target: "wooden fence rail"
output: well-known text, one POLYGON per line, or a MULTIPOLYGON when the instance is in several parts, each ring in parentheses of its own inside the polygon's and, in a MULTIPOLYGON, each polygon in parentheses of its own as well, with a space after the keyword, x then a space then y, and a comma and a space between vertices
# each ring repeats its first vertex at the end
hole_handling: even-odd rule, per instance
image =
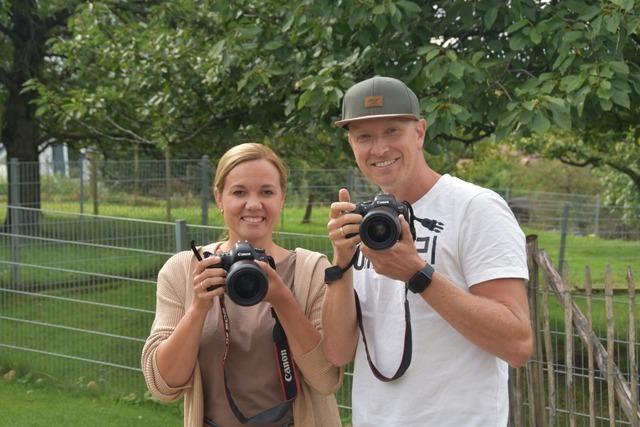
POLYGON ((631 268, 627 268, 628 314, 628 341, 626 359, 629 367, 627 380, 616 363, 615 356, 614 287, 610 267, 606 269, 604 296, 606 312, 606 348, 594 331, 592 298, 593 290, 590 268, 585 269, 584 295, 587 314, 583 314, 576 302, 570 284, 556 269, 545 252, 538 249, 536 236, 528 236, 527 244, 530 279, 528 293, 531 310, 531 321, 534 332, 534 354, 531 361, 522 368, 512 370, 511 382, 511 409, 510 426, 551 427, 557 425, 585 425, 583 421, 577 422, 580 416, 587 418, 590 427, 606 418, 610 427, 620 423, 634 427, 640 427, 640 414, 638 400, 638 372, 636 350, 635 288, 631 268), (577 374, 574 363, 577 354, 583 354, 581 349, 586 349, 588 378, 588 411, 578 413, 576 382, 577 374), (550 296, 555 296, 564 312, 564 351, 556 351, 553 346, 550 309, 550 296), (596 401, 596 367, 606 382, 606 405, 596 401), (575 334, 584 347, 576 349, 574 339, 575 334), (564 367, 564 383, 559 382, 557 376, 564 367), (564 356, 564 366, 560 367, 558 360, 564 356), (539 269, 543 270, 542 279, 539 278, 539 269))

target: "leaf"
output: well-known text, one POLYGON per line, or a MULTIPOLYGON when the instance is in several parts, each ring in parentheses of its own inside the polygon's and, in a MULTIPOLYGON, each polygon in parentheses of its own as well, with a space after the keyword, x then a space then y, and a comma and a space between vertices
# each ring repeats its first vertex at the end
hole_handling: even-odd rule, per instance
POLYGON ((614 13, 604 17, 605 28, 611 33, 615 33, 614 34, 618 32, 620 25, 620 17, 618 13, 614 11, 614 13))
POLYGON ((465 70, 464 67, 459 61, 454 61, 456 62, 451 62, 449 65, 449 73, 453 76, 458 79, 462 78, 463 75, 465 70))
POLYGON ((517 34, 512 37, 510 37, 509 42, 509 46, 511 50, 517 51, 521 50, 526 46, 526 42, 525 37, 519 34, 517 34))
POLYGON ((569 75, 562 78, 560 82, 560 89, 566 92, 572 92, 576 90, 582 86, 586 78, 582 75, 569 75))
POLYGON ((529 34, 529 36, 532 42, 536 45, 540 44, 542 40, 542 37, 540 32, 536 27, 532 28, 529 34))
POLYGON ((403 9, 410 14, 418 13, 418 14, 422 12, 421 8, 415 3, 411 1, 405 0, 400 0, 396 3, 403 9))
POLYGON ((627 92, 624 92, 619 90, 613 89, 611 92, 611 100, 616 104, 621 106, 625 108, 630 108, 630 99, 627 92))
POLYGON ((307 104, 311 99, 314 94, 315 93, 311 90, 307 90, 300 96, 297 107, 299 110, 305 107, 307 104))
POLYGON ((497 17, 498 9, 497 7, 490 7, 487 11, 484 16, 484 24, 486 29, 488 29, 492 28, 493 24, 494 24, 497 17))
POLYGON ((609 66, 617 73, 627 75, 629 72, 629 68, 628 66, 625 62, 621 61, 611 61, 610 63, 609 61, 609 66))
POLYGON ((539 111, 537 111, 532 122, 530 126, 533 131, 539 134, 544 134, 549 130, 551 123, 543 113, 539 111))
POLYGON ((529 20, 523 19, 511 25, 506 29, 506 33, 510 35, 521 29, 529 24, 529 20))
POLYGON ((372 12, 374 15, 378 15, 386 13, 385 12, 385 8, 384 4, 380 4, 373 8, 372 12))

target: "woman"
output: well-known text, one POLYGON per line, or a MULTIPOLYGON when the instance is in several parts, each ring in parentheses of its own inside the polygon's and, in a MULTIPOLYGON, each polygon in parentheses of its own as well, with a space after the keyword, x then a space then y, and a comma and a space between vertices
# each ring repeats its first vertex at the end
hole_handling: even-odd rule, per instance
MULTIPOLYGON (((228 239, 205 246, 197 252, 214 254, 199 261, 192 251, 180 252, 168 260, 158 274, 156 317, 142 353, 142 366, 147 386, 154 396, 163 401, 173 401, 185 396, 185 426, 242 426, 243 418, 262 413, 253 423, 270 426, 340 426, 340 421, 334 393, 341 386, 343 371, 325 360, 322 347, 321 311, 324 294, 324 270, 330 264, 324 255, 302 249, 288 250, 273 242, 273 230, 278 223, 285 199, 287 173, 283 163, 273 151, 260 144, 248 143, 233 147, 224 154, 218 163, 213 190, 216 202, 228 229, 228 239), (249 242, 253 248, 262 248, 275 262, 275 270, 266 262, 256 261, 268 279, 268 289, 263 301, 251 306, 241 306, 224 297, 226 270, 215 266, 222 260, 218 255, 232 253, 236 242, 249 242), (299 384, 297 396, 284 415, 276 420, 263 415, 264 411, 282 403, 281 379, 274 350, 273 335, 275 321, 271 307, 283 327, 294 362, 299 384), (228 319, 227 329, 223 320, 225 313, 228 319), (224 344, 228 336, 228 349, 224 344)), ((287 363, 280 361, 283 372, 289 373, 287 363)))

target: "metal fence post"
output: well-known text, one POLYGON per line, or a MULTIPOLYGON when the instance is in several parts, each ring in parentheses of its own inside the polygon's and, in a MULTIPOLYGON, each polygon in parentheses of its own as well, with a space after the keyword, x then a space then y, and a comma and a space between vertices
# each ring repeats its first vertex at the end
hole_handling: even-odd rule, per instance
POLYGON ((19 267, 20 251, 18 234, 20 231, 21 216, 20 207, 21 203, 20 198, 20 184, 19 163, 17 158, 11 158, 9 164, 11 184, 9 189, 10 193, 10 210, 9 215, 11 240, 10 238, 11 266, 11 278, 10 282, 12 288, 17 289, 19 284, 19 267))
POLYGON ((594 233, 596 237, 599 235, 599 226, 600 206, 600 195, 596 195, 595 217, 594 233))
POLYGON ((171 164, 170 149, 168 144, 167 144, 164 151, 165 157, 165 188, 166 210, 166 219, 169 220, 171 219, 171 196, 171 164))
POLYGON ((187 233, 186 220, 176 220, 175 225, 175 248, 176 252, 184 251, 187 247, 186 239, 187 241, 187 233))
POLYGON ((559 254, 558 271, 562 271, 563 269, 564 260, 565 252, 566 240, 568 225, 568 221, 570 205, 569 203, 565 203, 563 210, 561 221, 561 234, 559 254))
POLYGON ((93 214, 98 216, 99 212, 98 189, 98 161, 96 152, 92 151, 90 154, 91 170, 91 174, 90 178, 91 182, 91 189, 93 201, 93 214))
POLYGON ((208 215, 209 193, 210 184, 209 171, 209 160, 208 156, 204 155, 201 159, 201 225, 208 225, 208 215))
POLYGON ((85 158, 83 154, 81 154, 79 160, 79 191, 80 213, 83 214, 84 212, 84 168, 85 158))

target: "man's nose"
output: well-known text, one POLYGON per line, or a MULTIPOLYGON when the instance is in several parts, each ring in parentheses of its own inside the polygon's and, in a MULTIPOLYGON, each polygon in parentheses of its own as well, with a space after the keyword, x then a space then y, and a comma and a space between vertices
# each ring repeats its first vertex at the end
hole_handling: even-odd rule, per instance
POLYGON ((376 156, 381 156, 385 154, 388 149, 388 146, 384 140, 384 138, 376 137, 373 141, 371 149, 371 153, 376 156))

